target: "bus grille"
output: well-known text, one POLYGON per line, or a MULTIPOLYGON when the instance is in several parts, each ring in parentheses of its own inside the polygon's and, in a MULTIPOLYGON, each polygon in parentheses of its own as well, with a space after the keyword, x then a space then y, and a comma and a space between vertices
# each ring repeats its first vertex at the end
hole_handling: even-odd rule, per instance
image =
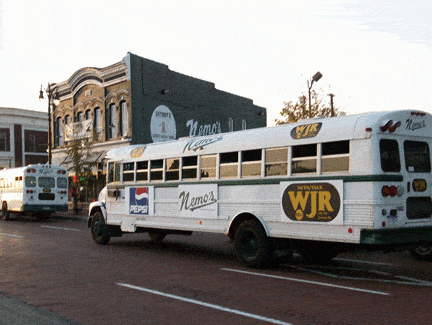
POLYGON ((49 200, 53 201, 55 198, 55 194, 53 193, 39 193, 38 197, 40 201, 41 200, 49 200))
POLYGON ((431 217, 432 215, 432 202, 431 197, 409 197, 407 200, 407 218, 412 220, 413 219, 426 219, 431 217))

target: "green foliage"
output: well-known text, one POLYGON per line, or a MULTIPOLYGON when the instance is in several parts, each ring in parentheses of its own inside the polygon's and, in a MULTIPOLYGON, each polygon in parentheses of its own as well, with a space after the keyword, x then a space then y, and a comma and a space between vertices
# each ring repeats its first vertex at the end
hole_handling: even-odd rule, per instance
POLYGON ((73 172, 78 183, 71 185, 76 187, 79 192, 80 187, 86 186, 88 181, 92 175, 92 169, 97 165, 94 155, 92 154, 91 147, 94 142, 94 139, 83 140, 74 138, 72 141, 70 141, 67 147, 67 156, 62 164, 70 167, 67 168, 68 172, 73 172))
MULTIPOLYGON (((309 112, 309 106, 308 95, 303 94, 299 97, 297 102, 293 103, 294 101, 284 102, 284 106, 280 114, 282 118, 275 120, 276 125, 278 125, 290 123, 294 123, 302 119, 311 118, 319 116, 326 117, 331 117, 331 110, 330 105, 326 106, 323 102, 323 99, 316 91, 312 90, 311 93, 311 109, 309 112)), ((338 110, 334 107, 334 114, 336 117, 338 110)))

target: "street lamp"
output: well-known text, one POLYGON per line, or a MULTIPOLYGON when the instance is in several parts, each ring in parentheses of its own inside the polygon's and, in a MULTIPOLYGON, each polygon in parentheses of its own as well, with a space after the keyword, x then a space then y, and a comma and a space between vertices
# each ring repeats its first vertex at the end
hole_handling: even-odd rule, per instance
POLYGON ((333 99, 335 95, 331 93, 329 93, 328 96, 330 96, 330 105, 331 113, 331 117, 334 117, 335 115, 334 108, 333 99))
MULTIPOLYGON (((48 83, 48 87, 45 90, 46 93, 48 97, 48 164, 51 165, 52 156, 51 152, 52 146, 51 140, 52 136, 51 125, 51 105, 53 101, 53 105, 58 105, 60 102, 59 96, 57 91, 55 88, 52 88, 56 84, 52 84, 48 83)), ((44 97, 43 93, 42 84, 41 87, 39 97, 39 101, 43 101, 44 97)))
POLYGON ((312 77, 310 85, 309 83, 309 79, 307 82, 308 86, 309 104, 309 117, 311 117, 311 89, 314 82, 314 81, 316 82, 323 76, 319 71, 312 77))

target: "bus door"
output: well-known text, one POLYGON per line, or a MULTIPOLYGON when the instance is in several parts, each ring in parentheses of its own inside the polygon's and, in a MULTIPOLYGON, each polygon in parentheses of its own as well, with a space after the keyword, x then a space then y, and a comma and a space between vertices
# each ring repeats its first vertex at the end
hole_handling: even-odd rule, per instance
POLYGON ((108 165, 107 193, 106 206, 107 204, 106 210, 110 212, 107 215, 107 223, 112 224, 121 224, 122 216, 127 210, 126 206, 125 193, 125 189, 121 186, 120 177, 120 162, 110 162, 108 165))
POLYGON ((408 140, 403 140, 401 147, 403 151, 402 161, 404 162, 401 168, 404 175, 404 185, 406 188, 406 217, 410 223, 416 223, 424 221, 432 221, 429 219, 432 215, 432 203, 431 196, 432 192, 431 175, 431 167, 430 144, 423 139, 412 139, 408 140))
POLYGON ((417 224, 420 222, 429 222, 432 215, 432 202, 431 197, 432 191, 430 181, 431 169, 430 144, 422 139, 408 139, 380 139, 381 168, 386 173, 398 174, 403 176, 403 182, 389 182, 382 185, 382 194, 386 207, 382 211, 383 216, 387 216, 389 225, 397 225, 402 226, 406 224, 417 224), (404 213, 407 218, 400 218, 404 213))

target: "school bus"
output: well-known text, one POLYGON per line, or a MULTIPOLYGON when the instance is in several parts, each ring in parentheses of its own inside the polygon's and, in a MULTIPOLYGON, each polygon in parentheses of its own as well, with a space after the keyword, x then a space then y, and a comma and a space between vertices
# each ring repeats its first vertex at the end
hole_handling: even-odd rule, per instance
POLYGON ((46 164, 34 164, 23 167, 13 168, 0 170, 0 201, 2 205, 2 216, 4 220, 9 220, 11 213, 33 215, 42 218, 47 217, 56 211, 68 211, 68 183, 67 174, 64 168, 58 166, 46 164))
POLYGON ((106 245, 111 237, 120 236, 124 233, 147 232, 152 240, 159 241, 169 234, 190 234, 194 232, 224 233, 233 240, 237 257, 248 267, 262 267, 282 258, 289 259, 295 249, 306 259, 316 261, 328 261, 341 252, 351 248, 374 249, 409 249, 416 258, 427 259, 431 255, 428 249, 432 243, 431 156, 432 116, 417 110, 401 110, 305 120, 292 124, 190 138, 167 142, 118 148, 108 152, 107 186, 101 194, 101 200, 90 205, 88 222, 94 242, 106 245))

